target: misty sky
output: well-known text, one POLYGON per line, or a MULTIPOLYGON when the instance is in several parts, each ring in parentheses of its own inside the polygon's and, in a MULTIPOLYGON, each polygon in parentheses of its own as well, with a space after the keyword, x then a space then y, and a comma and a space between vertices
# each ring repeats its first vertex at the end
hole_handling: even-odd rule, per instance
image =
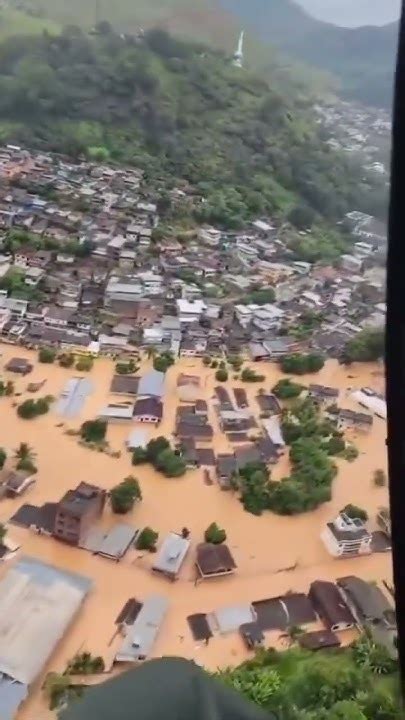
POLYGON ((323 20, 350 27, 369 24, 381 25, 392 21, 398 19, 400 11, 401 0, 296 0, 299 4, 316 17, 323 20))

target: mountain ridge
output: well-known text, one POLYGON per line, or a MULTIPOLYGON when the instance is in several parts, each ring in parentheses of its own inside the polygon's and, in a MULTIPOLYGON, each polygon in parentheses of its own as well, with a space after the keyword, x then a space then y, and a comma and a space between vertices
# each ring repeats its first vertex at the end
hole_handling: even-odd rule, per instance
POLYGON ((379 106, 390 107, 392 94, 392 84, 394 71, 398 26, 397 22, 390 23, 381 27, 365 26, 358 28, 344 28, 314 18, 293 0, 224 0, 220 0, 221 4, 251 30, 259 36, 264 43, 275 46, 278 50, 295 59, 300 60, 333 74, 340 79, 342 94, 348 98, 379 106))
POLYGON ((122 32, 137 32, 141 28, 161 27, 180 38, 203 43, 232 55, 240 30, 245 27, 245 60, 247 66, 265 71, 276 50, 284 55, 284 64, 299 63, 338 78, 342 97, 389 109, 391 102, 398 24, 394 22, 381 27, 371 25, 358 28, 344 28, 314 18, 293 0, 137 0, 136 5, 130 0, 116 0, 113 5, 105 0, 39 0, 19 0, 14 4, 38 21, 39 17, 61 25, 75 24, 88 29, 99 19, 107 20, 122 32))

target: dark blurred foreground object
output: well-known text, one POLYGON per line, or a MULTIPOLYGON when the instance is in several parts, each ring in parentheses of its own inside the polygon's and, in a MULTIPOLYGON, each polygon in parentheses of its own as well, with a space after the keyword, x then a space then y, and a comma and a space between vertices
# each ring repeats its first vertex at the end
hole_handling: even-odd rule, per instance
POLYGON ((405 14, 403 6, 400 24, 399 45, 396 70, 391 177, 391 192, 388 243, 386 343, 386 383, 388 434, 387 438, 389 470, 390 510, 391 515, 393 560, 398 637, 398 646, 402 691, 404 696, 405 680, 405 526, 404 519, 405 497, 405 443, 404 420, 405 396, 405 284, 404 280, 405 264, 405 206, 404 202, 405 180, 405 14))
POLYGON ((275 715, 270 715, 255 706, 243 697, 208 674, 193 662, 179 658, 165 658, 150 661, 86 691, 82 699, 75 701, 59 715, 61 720, 276 720, 275 715))

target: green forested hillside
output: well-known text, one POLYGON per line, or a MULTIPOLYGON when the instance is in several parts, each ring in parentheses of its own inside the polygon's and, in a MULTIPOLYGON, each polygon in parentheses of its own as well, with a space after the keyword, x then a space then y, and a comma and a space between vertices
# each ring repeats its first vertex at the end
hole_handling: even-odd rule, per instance
POLYGON ((381 27, 344 28, 314 19, 293 0, 113 0, 16 0, 9 0, 10 4, 29 14, 53 21, 60 25, 75 24, 88 29, 99 20, 111 21, 120 32, 135 32, 140 28, 161 27, 184 39, 200 41, 229 53, 234 51, 240 29, 244 26, 246 33, 245 60, 249 66, 258 69, 266 68, 275 48, 284 52, 289 59, 318 69, 317 72, 330 73, 339 81, 341 93, 347 97, 381 106, 390 107, 398 28, 397 22, 381 27))
POLYGON ((175 40, 162 31, 152 31, 140 39, 123 38, 104 25, 98 35, 89 35, 69 27, 60 36, 14 37, 0 44, 0 108, 3 136, 75 155, 82 153, 135 164, 145 169, 150 179, 171 185, 182 177, 197 187, 207 200, 201 211, 202 218, 236 227, 251 214, 284 213, 293 205, 304 204, 322 217, 333 220, 352 208, 374 209, 374 199, 358 170, 322 142, 318 125, 314 124, 310 102, 285 89, 282 94, 255 76, 233 67, 222 54, 175 40))

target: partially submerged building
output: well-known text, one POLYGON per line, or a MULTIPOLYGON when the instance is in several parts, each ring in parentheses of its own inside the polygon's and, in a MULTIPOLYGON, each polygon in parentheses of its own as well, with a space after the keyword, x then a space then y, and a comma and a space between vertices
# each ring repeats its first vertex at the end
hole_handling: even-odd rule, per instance
POLYGON ((210 543, 200 543, 196 549, 196 560, 195 562, 199 578, 202 580, 208 578, 225 576, 234 573, 237 567, 230 550, 227 545, 223 544, 219 545, 215 545, 210 543))
POLYGON ((27 695, 31 684, 37 679, 49 658, 80 608, 91 588, 91 580, 78 574, 63 571, 33 558, 24 557, 11 568, 0 582, 0 633, 2 640, 0 655, 0 720, 14 720, 19 707, 27 695))
POLYGON ((334 557, 344 557, 368 554, 372 553, 372 535, 368 530, 362 520, 349 518, 345 513, 340 513, 334 521, 328 523, 321 534, 321 538, 328 552, 334 557))
POLYGON ((26 492, 28 488, 34 484, 36 480, 35 476, 32 472, 26 471, 12 470, 3 469, 5 470, 0 471, 0 497, 6 496, 9 497, 16 497, 20 496, 26 492))
POLYGON ((82 482, 73 490, 68 490, 57 506, 55 521, 53 532, 54 537, 73 545, 79 545, 87 535, 90 528, 97 519, 102 513, 104 508, 106 497, 106 492, 97 486, 82 482))
POLYGON ((120 649, 117 653, 115 658, 117 662, 133 662, 145 660, 150 656, 155 642, 166 615, 169 603, 165 597, 156 595, 152 595, 146 599, 133 624, 126 629, 126 635, 120 649))
POLYGON ((152 567, 153 571, 162 574, 172 580, 178 579, 177 578, 183 563, 190 548, 191 540, 171 531, 164 540, 159 550, 155 561, 152 567))
POLYGON ((13 357, 9 361, 5 366, 5 370, 16 374, 25 375, 29 374, 33 369, 33 365, 27 359, 23 358, 13 357))
POLYGON ((140 378, 138 388, 138 398, 151 397, 162 399, 164 393, 165 373, 154 370, 151 370, 140 378))
POLYGON ((114 375, 110 387, 110 393, 114 394, 125 395, 136 395, 138 391, 139 381, 139 377, 135 376, 127 375, 114 375))
POLYGON ((318 580, 311 583, 309 593, 309 597, 318 615, 329 629, 334 632, 352 628, 356 623, 355 619, 344 599, 338 587, 332 582, 318 580))
POLYGON ((157 424, 162 420, 163 414, 163 406, 161 400, 156 397, 145 397, 137 400, 133 409, 132 417, 135 421, 144 423, 157 424))

